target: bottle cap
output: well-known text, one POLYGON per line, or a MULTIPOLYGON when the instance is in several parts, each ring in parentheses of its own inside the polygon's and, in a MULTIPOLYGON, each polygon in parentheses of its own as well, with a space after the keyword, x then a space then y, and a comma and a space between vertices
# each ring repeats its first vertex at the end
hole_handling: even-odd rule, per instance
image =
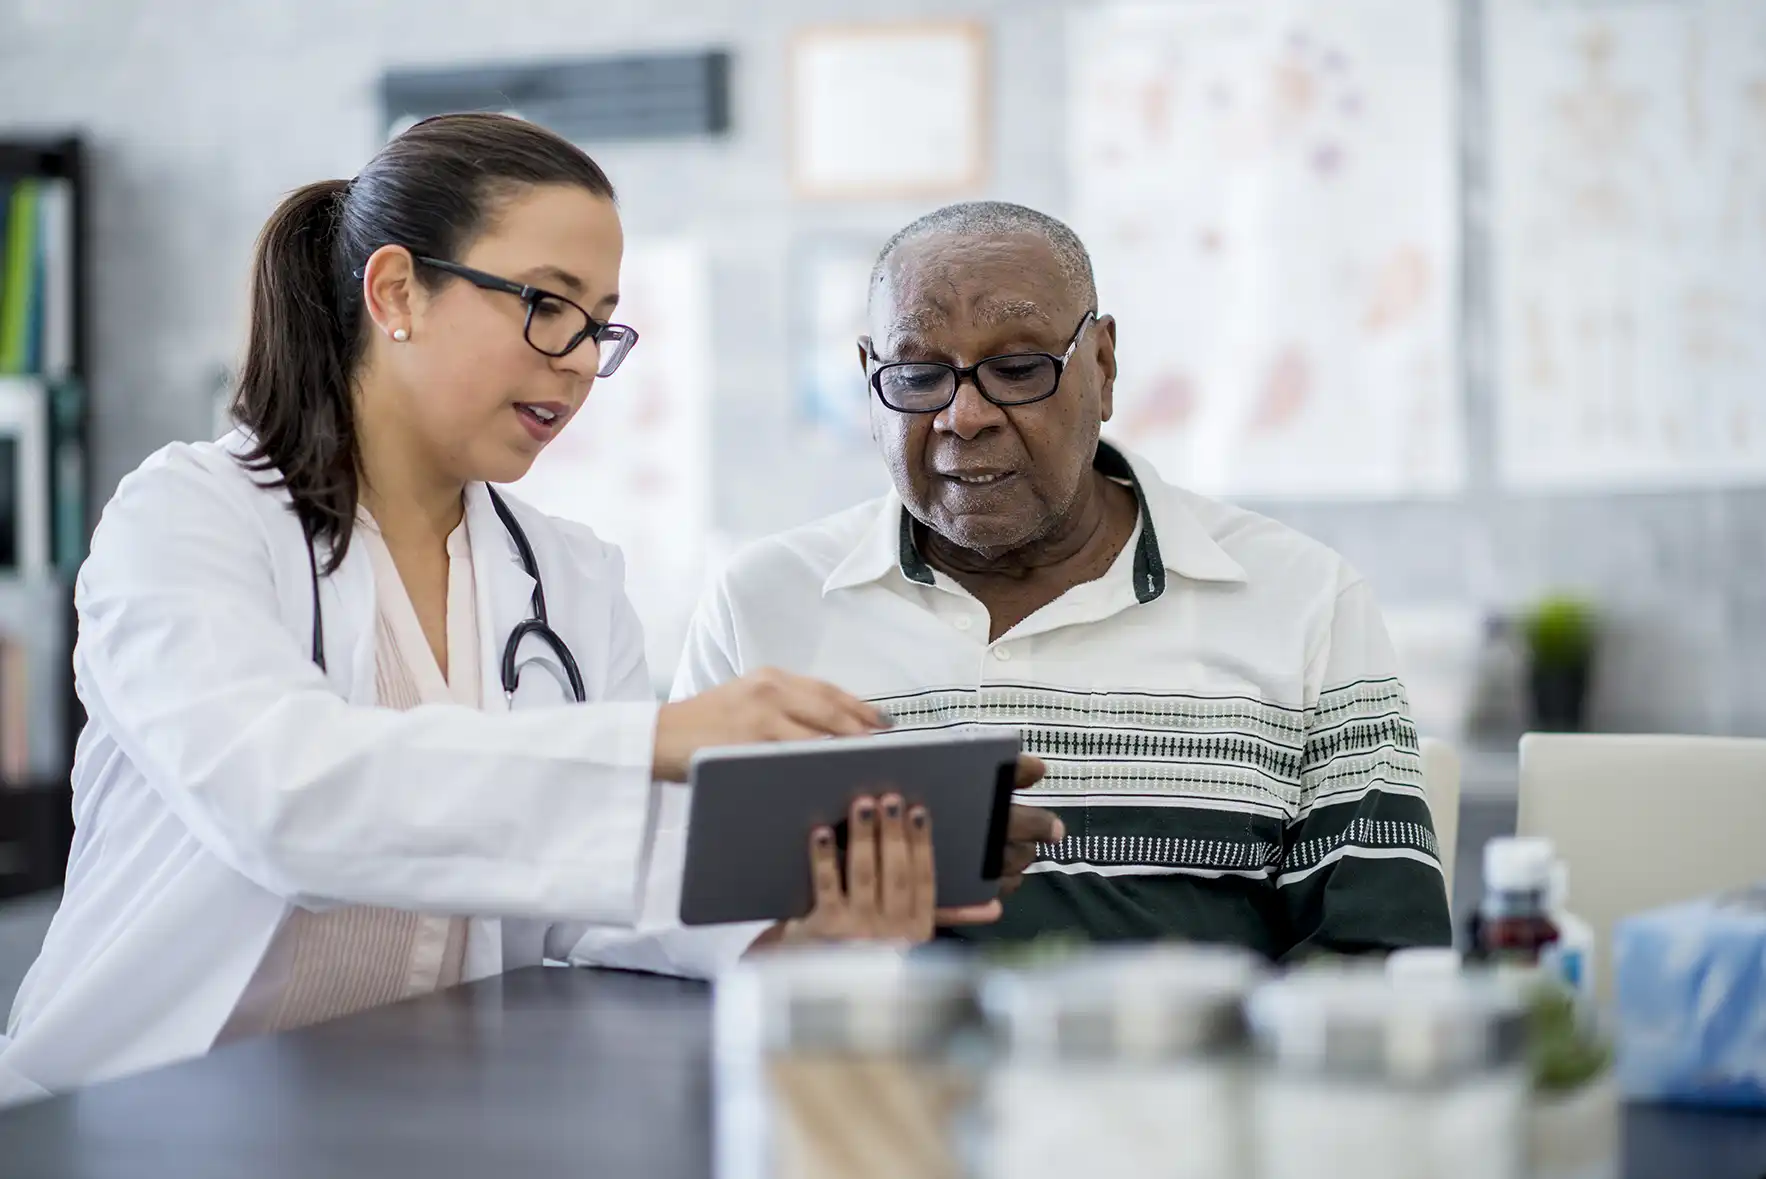
POLYGON ((1445 947, 1407 947, 1393 952, 1387 957, 1385 966, 1387 978, 1395 983, 1417 980, 1456 977, 1461 969, 1461 958, 1458 951, 1445 947))
POLYGON ((746 1056, 757 1050, 845 1053, 908 1058, 937 1054, 954 1034, 979 1022, 972 964, 957 953, 932 947, 917 949, 885 943, 780 948, 744 961, 722 978, 714 994, 716 1047, 719 1055, 746 1056))
POLYGON ((1555 854, 1550 840, 1538 837, 1499 837, 1490 840, 1484 848, 1484 879, 1486 889, 1501 891, 1534 891, 1543 893, 1549 890, 1555 854))
POLYGON ((981 1001, 1002 1051, 1021 1058, 1139 1061, 1165 1060, 1232 1051, 1245 1041, 1243 1000, 1263 976, 1261 960, 1245 950, 1214 946, 1156 945, 1095 947, 1075 959, 1044 966, 994 972, 982 986, 981 1001))
POLYGON ((1257 989, 1246 1008, 1259 1053, 1279 1072, 1387 1078, 1415 1083, 1521 1066, 1527 1045, 1527 1007, 1519 991, 1487 975, 1469 975, 1396 982, 1377 970, 1297 971, 1257 989))

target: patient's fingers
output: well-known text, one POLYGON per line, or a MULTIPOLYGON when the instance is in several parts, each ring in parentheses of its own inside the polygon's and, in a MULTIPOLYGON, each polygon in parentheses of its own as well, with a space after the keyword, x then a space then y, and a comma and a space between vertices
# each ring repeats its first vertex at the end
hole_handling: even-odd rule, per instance
POLYGON ((1065 837, 1064 824, 1054 812, 1043 808, 1014 805, 1009 810, 1007 834, 1007 843, 1058 843, 1065 837))
POLYGON ((1000 880, 1000 894, 1002 898, 1011 896, 1022 884, 1024 871, 1035 861, 1039 844, 1059 843, 1065 836, 1064 824, 1055 813, 1046 809, 1013 805, 1009 810, 1007 840, 1004 850, 1000 880))
POLYGON ((1022 884, 1024 871, 1034 862, 1036 854, 1034 844, 1022 843, 1007 844, 1004 855, 1000 880, 1000 894, 1002 898, 1010 896, 1022 884))

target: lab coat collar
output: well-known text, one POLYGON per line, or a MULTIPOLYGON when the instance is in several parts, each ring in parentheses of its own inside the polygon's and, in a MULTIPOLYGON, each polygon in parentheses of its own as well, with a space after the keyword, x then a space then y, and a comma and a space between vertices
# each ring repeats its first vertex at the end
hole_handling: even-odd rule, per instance
POLYGON ((511 705, 504 692, 501 677, 502 657, 506 639, 520 623, 531 616, 535 582, 522 565, 518 549, 492 504, 488 487, 482 483, 472 483, 466 489, 466 521, 472 553, 481 654, 482 701, 486 711, 507 711, 511 705))
MULTIPOLYGON (((530 614, 534 583, 521 564, 518 551, 492 505, 484 483, 469 484, 465 493, 465 518, 472 557, 481 675, 481 704, 486 712, 503 712, 511 707, 501 684, 501 658, 506 637, 530 614)), ((339 570, 322 579, 326 644, 332 682, 354 704, 369 706, 375 704, 375 594, 373 569, 365 548, 353 543, 339 570), (349 652, 347 679, 339 661, 349 652)))
MULTIPOLYGON (((504 644, 516 626, 531 616, 535 581, 521 564, 519 552, 490 499, 489 488, 485 483, 470 483, 465 490, 465 517, 472 554, 480 646, 481 700, 486 711, 508 711, 511 703, 502 689, 501 667, 504 644)), ((363 705, 375 702, 373 600, 373 575, 365 554, 353 544, 340 569, 322 581, 328 660, 336 661, 345 650, 351 654, 347 699, 363 705)), ((255 447, 255 435, 241 426, 221 438, 217 444, 241 460, 255 447)), ((256 481, 270 489, 280 475, 272 468, 252 474, 256 481)), ((523 656, 533 662, 553 663, 546 652, 529 650, 523 656)), ((344 684, 342 668, 333 669, 333 684, 344 684)), ((504 496, 519 518, 524 507, 504 496)), ((551 666, 554 679, 563 682, 562 667, 551 666)), ((276 487, 275 492, 286 499, 286 491, 276 487)), ((536 530, 526 527, 531 542, 536 530)))

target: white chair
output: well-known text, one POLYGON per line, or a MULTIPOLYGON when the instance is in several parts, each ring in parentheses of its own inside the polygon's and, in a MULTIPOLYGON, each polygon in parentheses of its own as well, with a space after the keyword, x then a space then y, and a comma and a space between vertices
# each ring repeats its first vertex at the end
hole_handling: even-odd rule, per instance
POLYGON ((1420 747, 1425 794, 1440 849, 1440 861, 1448 898, 1452 899, 1459 823, 1461 770, 1458 755, 1451 745, 1440 739, 1424 737, 1420 741, 1420 747))
POLYGON ((1612 995, 1611 938, 1614 922, 1629 914, 1766 879, 1766 740, 1683 736, 1528 734, 1520 740, 1518 833, 1549 837, 1569 869, 1568 909, 1588 920, 1594 932, 1598 995, 1604 1004, 1612 995))

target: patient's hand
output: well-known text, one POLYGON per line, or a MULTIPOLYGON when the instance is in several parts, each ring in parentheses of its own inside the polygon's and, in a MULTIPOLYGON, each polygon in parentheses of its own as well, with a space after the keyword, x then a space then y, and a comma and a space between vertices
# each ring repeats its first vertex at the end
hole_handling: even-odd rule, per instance
MULTIPOLYGON (((1007 897, 1022 884, 1024 870, 1035 860, 1037 843, 1056 843, 1065 838, 1064 824, 1052 811, 1039 808, 1014 805, 1010 811, 1000 887, 1001 898, 1007 897)), ((1028 789, 1042 779, 1047 768, 1040 759, 1025 755, 1020 757, 1015 785, 1018 790, 1028 789)))
POLYGON ((892 793, 875 800, 865 796, 854 800, 848 814, 849 839, 843 888, 833 831, 823 826, 812 833, 810 849, 815 904, 807 917, 778 924, 754 942, 753 950, 782 943, 857 940, 884 940, 916 943, 931 939, 935 925, 978 924, 997 920, 1002 910, 998 902, 958 909, 936 909, 931 817, 922 806, 907 807, 900 796, 892 793))

